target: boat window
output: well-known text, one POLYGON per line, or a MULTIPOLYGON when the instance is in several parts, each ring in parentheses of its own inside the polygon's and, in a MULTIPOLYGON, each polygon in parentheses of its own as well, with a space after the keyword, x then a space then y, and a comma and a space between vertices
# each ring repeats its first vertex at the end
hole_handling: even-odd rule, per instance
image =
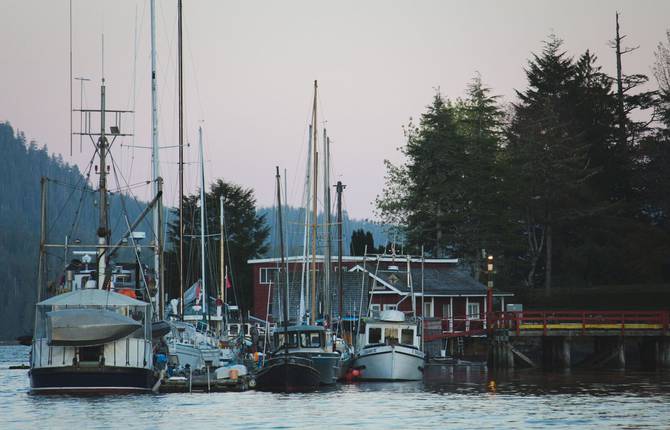
POLYGON ((307 332, 301 334, 301 347, 321 347, 321 337, 319 332, 307 332))
POLYGON ((298 348, 298 333, 288 333, 288 343, 289 344, 285 345, 285 339, 286 337, 284 333, 276 334, 276 339, 277 349, 285 348, 283 347, 287 346, 289 348, 298 348))
POLYGON ((385 332, 384 339, 386 344, 391 344, 389 345, 397 344, 398 342, 398 329, 396 328, 385 328, 385 332))
POLYGON ((239 329, 237 325, 230 325, 229 327, 229 331, 230 335, 237 335, 238 333, 238 329, 239 329))
POLYGON ((381 331, 382 329, 377 327, 373 328, 369 328, 368 337, 368 343, 371 344, 381 343, 381 331))
POLYGON ((402 329, 401 332, 401 344, 409 345, 413 345, 414 343, 414 330, 410 329, 402 329))

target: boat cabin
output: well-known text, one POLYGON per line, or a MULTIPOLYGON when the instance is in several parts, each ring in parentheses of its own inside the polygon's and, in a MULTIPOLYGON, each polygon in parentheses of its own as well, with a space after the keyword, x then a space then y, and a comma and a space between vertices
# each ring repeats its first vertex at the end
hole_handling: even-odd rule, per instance
POLYGON ((315 348, 322 349, 327 347, 327 341, 324 327, 320 326, 303 325, 289 326, 287 332, 280 325, 275 329, 273 338, 276 352, 286 347, 291 350, 302 349, 313 349, 315 348))
POLYGON ((382 312, 379 319, 371 319, 366 322, 364 331, 360 336, 361 344, 365 346, 398 345, 420 348, 420 337, 417 324, 405 320, 404 313, 393 310, 382 312))

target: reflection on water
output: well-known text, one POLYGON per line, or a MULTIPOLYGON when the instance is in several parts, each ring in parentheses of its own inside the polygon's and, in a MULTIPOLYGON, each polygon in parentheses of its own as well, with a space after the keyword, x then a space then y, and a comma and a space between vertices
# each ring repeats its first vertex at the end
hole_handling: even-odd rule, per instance
POLYGON ((231 427, 252 429, 261 428, 347 428, 351 429, 408 428, 466 428, 489 429, 541 428, 570 429, 597 428, 670 428, 670 372, 544 372, 531 370, 492 373, 482 366, 427 366, 425 382, 391 383, 361 383, 335 386, 315 393, 279 394, 257 392, 233 393, 102 396, 33 396, 28 394, 27 371, 6 369, 9 365, 27 362, 27 347, 0 345, 0 427, 5 428, 128 428, 198 428, 231 427))

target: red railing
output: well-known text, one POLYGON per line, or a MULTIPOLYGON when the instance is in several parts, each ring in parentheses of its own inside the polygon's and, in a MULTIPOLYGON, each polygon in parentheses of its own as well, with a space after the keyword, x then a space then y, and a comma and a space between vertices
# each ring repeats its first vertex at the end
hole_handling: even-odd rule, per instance
POLYGON ((667 332, 670 320, 670 311, 600 311, 587 310, 583 311, 532 311, 510 312, 494 312, 489 314, 489 322, 488 326, 490 330, 499 329, 514 330, 518 335, 522 331, 536 331, 540 330, 545 334, 552 330, 569 330, 583 333, 587 331, 600 330, 620 330, 620 332, 642 330, 655 330, 667 332))

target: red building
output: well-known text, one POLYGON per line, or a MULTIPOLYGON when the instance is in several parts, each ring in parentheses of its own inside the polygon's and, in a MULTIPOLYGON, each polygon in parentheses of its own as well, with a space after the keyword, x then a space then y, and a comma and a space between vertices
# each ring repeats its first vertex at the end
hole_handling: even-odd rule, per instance
MULTIPOLYGON (((422 260, 414 257, 409 262, 405 256, 362 257, 348 256, 343 258, 344 316, 355 316, 361 313, 361 303, 364 314, 393 308, 410 314, 414 308, 415 314, 429 318, 443 319, 443 331, 465 331, 484 327, 487 310, 487 287, 476 280, 459 264, 458 259, 425 259, 422 271, 422 260)), ((278 258, 248 260, 254 274, 254 299, 253 316, 265 320, 269 316, 272 321, 277 309, 277 291, 269 291, 278 269, 278 258)), ((303 256, 287 258, 289 277, 289 313, 293 320, 298 305, 303 267, 303 256)), ((513 294, 494 291, 494 308, 503 310, 506 298, 513 294)), ((332 303, 338 303, 338 276, 335 270, 331 275, 331 293, 332 303)), ((322 283, 323 256, 317 256, 316 261, 318 281, 322 283)), ((337 311, 333 310, 333 317, 337 317, 337 311)))

